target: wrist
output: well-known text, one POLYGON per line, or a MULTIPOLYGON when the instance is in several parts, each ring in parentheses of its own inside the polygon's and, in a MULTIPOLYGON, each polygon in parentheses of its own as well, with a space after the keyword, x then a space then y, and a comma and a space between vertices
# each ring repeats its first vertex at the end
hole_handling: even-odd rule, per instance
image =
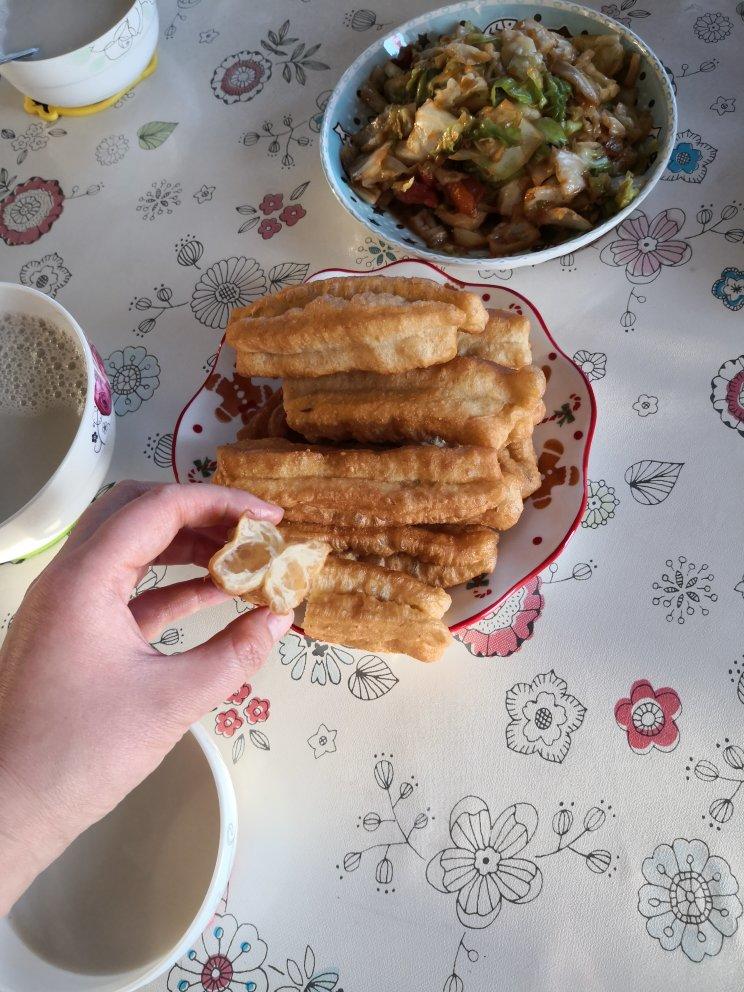
POLYGON ((64 849, 65 842, 56 829, 50 829, 49 821, 30 789, 19 782, 0 763, 0 917, 6 915, 17 900, 34 880, 64 849))

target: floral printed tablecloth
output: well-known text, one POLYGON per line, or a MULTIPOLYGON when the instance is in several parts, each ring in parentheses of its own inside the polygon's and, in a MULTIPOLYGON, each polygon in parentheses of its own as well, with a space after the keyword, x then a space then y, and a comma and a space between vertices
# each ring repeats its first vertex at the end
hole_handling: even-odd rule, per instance
MULTIPOLYGON (((741 518, 744 445, 744 187, 741 168, 744 6, 729 0, 695 3, 627 0, 601 8, 641 32, 667 65, 679 100, 680 134, 663 180, 638 213, 599 244, 530 270, 481 270, 479 279, 515 287, 538 306, 558 340, 592 380, 599 406, 587 515, 559 561, 470 630, 437 666, 337 649, 289 634, 266 669, 206 719, 233 770, 241 811, 239 850, 229 890, 202 941, 152 989, 180 992, 257 990, 467 992, 640 988, 732 992, 744 982, 744 525, 741 518)), ((119 418, 112 476, 168 479, 175 419, 210 369, 230 309, 328 265, 374 270, 398 254, 343 214, 324 183, 318 161, 317 128, 330 89, 350 59, 384 30, 427 9, 423 0, 374 0, 367 10, 336 0, 292 0, 250 5, 234 0, 163 0, 159 70, 100 116, 45 123, 24 114, 18 93, 0 85, 0 277, 41 288, 74 312, 105 359, 119 418)), ((1 570, 0 628, 4 630, 46 556, 1 570)), ((222 611, 166 630, 159 643, 164 651, 182 651, 240 609, 231 602, 222 611)), ((238 414, 245 399, 228 381, 218 383, 227 416, 238 414)), ((214 471, 207 449, 190 472, 196 482, 214 471)), ((179 570, 157 568, 142 581, 145 586, 175 579, 179 570)))

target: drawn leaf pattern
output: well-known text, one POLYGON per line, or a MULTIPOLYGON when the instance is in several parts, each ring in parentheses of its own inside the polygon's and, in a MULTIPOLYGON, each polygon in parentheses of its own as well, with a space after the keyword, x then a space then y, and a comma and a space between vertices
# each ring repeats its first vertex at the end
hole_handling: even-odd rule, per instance
POLYGON ((355 670, 350 676, 348 682, 349 691, 357 698, 366 701, 379 699, 393 688, 399 681, 388 665, 382 658, 372 655, 367 655, 360 658, 355 670))
POLYGON ((637 502, 649 506, 659 504, 668 498, 677 482, 684 463, 669 462, 646 459, 633 464, 626 470, 625 480, 630 487, 632 496, 637 502))

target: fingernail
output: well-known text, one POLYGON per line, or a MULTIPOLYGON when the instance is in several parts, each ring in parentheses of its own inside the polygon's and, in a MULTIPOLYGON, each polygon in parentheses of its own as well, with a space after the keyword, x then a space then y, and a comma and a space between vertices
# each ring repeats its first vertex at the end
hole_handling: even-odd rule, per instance
POLYGON ((294 616, 293 612, 282 614, 276 614, 269 612, 266 619, 267 626, 273 639, 277 641, 288 631, 291 626, 294 616))

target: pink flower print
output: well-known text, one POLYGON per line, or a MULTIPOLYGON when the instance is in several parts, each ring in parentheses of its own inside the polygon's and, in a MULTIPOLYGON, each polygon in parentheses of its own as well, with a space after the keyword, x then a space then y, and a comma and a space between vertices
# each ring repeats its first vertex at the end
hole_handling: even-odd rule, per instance
POLYGON ((243 711, 249 723, 253 724, 267 721, 269 715, 270 703, 268 699, 261 699, 255 696, 248 704, 243 711))
POLYGON ((266 218, 259 223, 258 232, 264 240, 270 239, 282 229, 282 225, 274 218, 266 218))
POLYGON ((228 696, 227 701, 228 703, 241 704, 251 695, 252 689, 251 685, 248 683, 243 683, 240 689, 228 696))
POLYGON ((276 194, 266 193, 259 205, 259 209, 263 214, 267 215, 281 209, 283 205, 283 195, 280 193, 276 194))
POLYGON ((456 635, 471 653, 479 657, 506 657, 516 652, 526 640, 532 636, 534 623, 541 614, 544 602, 540 589, 540 580, 536 576, 520 589, 514 592, 495 609, 466 630, 456 635))
POLYGON ((296 205, 289 205, 280 213, 279 218, 288 226, 292 226, 304 217, 307 213, 300 203, 296 205))
POLYGON ((685 214, 679 209, 662 210, 651 222, 642 211, 636 211, 618 226, 617 233, 620 237, 603 248, 599 258, 606 264, 625 267, 626 277, 632 283, 638 284, 649 283, 658 277, 663 267, 674 267, 685 264, 690 259, 692 251, 687 241, 676 238, 685 221, 685 214))
POLYGON ((235 732, 244 724, 236 709, 232 708, 217 714, 215 720, 215 730, 216 734, 227 737, 232 737, 235 732))
POLYGON ((112 411, 112 395, 111 388, 102 358, 94 346, 90 345, 94 366, 94 401, 97 408, 103 416, 109 416, 112 411))
POLYGON ((678 694, 673 689, 666 687, 655 690, 647 680, 637 680, 631 687, 629 698, 620 699, 615 707, 615 718, 619 726, 626 731, 629 746, 635 753, 645 753, 654 748, 663 751, 672 751, 679 742, 680 733, 675 721, 681 712, 681 704, 678 694))

